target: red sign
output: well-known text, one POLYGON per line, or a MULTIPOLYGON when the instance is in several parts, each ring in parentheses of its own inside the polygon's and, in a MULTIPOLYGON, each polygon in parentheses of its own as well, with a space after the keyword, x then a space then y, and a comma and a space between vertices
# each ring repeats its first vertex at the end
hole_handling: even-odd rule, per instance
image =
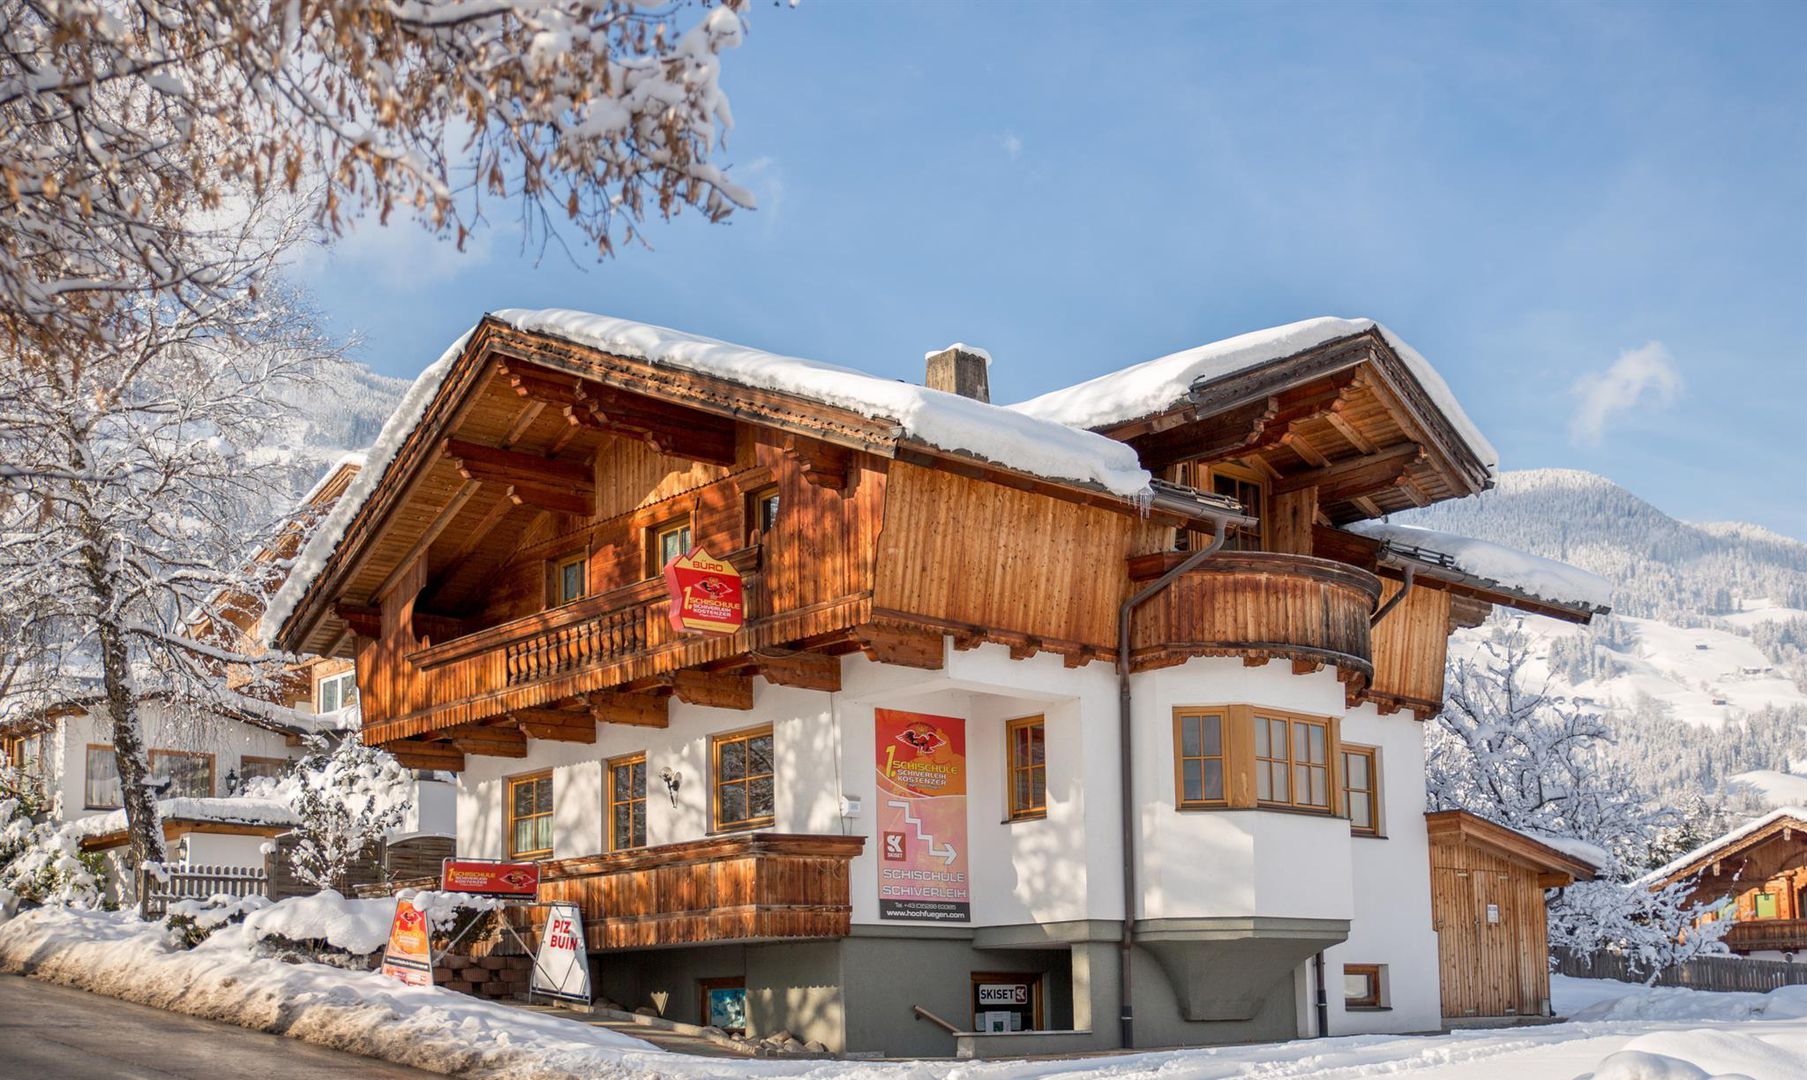
POLYGON ((442 886, 443 891, 510 896, 536 897, 539 880, 539 868, 537 864, 454 860, 448 859, 442 863, 442 886))
POLYGON ((879 918, 963 922, 971 919, 971 900, 967 853, 967 785, 963 719, 880 708, 875 710, 878 822, 883 841, 879 878, 879 918))
POLYGON ((744 598, 741 574, 729 563, 712 558, 702 549, 674 556, 664 567, 664 578, 671 601, 669 616, 674 629, 680 633, 733 634, 744 624, 744 598))

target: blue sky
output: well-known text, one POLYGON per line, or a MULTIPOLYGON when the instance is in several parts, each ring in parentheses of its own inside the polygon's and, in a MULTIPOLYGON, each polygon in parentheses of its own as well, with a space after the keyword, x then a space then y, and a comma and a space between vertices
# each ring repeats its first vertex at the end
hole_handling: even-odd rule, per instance
POLYGON ((1599 471, 1679 517, 1750 520, 1807 539, 1807 81, 1797 48, 1807 34, 1807 4, 1311 4, 859 3, 807 0, 799 8, 755 3, 746 44, 728 56, 724 78, 738 120, 724 158, 762 206, 715 227, 693 215, 648 229, 653 245, 605 263, 522 250, 511 206, 491 207, 495 227, 462 255, 416 228, 364 226, 308 265, 307 276, 336 329, 364 335, 363 359, 382 372, 412 377, 486 309, 562 305, 618 315, 919 381, 922 353, 960 339, 993 352, 993 400, 1010 401, 1201 342, 1320 314, 1375 316, 1432 359, 1512 468, 1563 466, 1599 471))

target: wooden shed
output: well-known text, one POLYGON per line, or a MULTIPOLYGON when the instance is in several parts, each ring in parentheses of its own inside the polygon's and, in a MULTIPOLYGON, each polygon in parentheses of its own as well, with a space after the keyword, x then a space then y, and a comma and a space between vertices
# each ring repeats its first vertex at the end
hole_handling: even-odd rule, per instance
POLYGON ((1550 1015, 1550 988, 1544 890, 1592 879, 1596 867, 1523 833, 1459 810, 1428 813, 1433 923, 1437 932, 1443 1016, 1447 1022, 1510 1019, 1550 1015))

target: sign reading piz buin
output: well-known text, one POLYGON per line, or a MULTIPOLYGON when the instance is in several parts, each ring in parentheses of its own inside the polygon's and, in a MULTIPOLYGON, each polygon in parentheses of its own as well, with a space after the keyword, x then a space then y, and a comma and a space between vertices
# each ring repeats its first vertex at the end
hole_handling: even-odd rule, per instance
POLYGON ((670 603, 669 616, 673 629, 680 633, 731 634, 742 628, 745 616, 743 582, 740 573, 729 563, 715 559, 700 548, 671 558, 662 569, 670 603))
POLYGON ((876 709, 876 761, 881 857, 878 861, 880 918, 961 922, 972 918, 967 849, 967 786, 963 719, 885 709, 876 709))

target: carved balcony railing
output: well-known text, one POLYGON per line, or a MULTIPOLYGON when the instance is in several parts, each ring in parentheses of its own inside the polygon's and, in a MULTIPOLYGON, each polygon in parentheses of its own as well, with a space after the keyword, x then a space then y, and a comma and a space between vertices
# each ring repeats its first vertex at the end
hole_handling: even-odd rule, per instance
POLYGON ((544 865, 539 900, 576 902, 583 914, 590 949, 628 949, 704 942, 834 938, 847 935, 850 928, 849 862, 863 850, 863 836, 749 833, 557 861, 544 865))
MULTIPOLYGON (((1131 649, 1132 668, 1142 670, 1173 665, 1195 656, 1240 656, 1252 662, 1286 658, 1300 665, 1334 665, 1342 678, 1366 683, 1374 673, 1369 620, 1382 593, 1378 577, 1348 564, 1306 556, 1263 552, 1220 552, 1177 580, 1138 610, 1132 624, 1131 649)), ((1137 586, 1161 575, 1186 556, 1170 552, 1130 559, 1128 573, 1137 586)))

